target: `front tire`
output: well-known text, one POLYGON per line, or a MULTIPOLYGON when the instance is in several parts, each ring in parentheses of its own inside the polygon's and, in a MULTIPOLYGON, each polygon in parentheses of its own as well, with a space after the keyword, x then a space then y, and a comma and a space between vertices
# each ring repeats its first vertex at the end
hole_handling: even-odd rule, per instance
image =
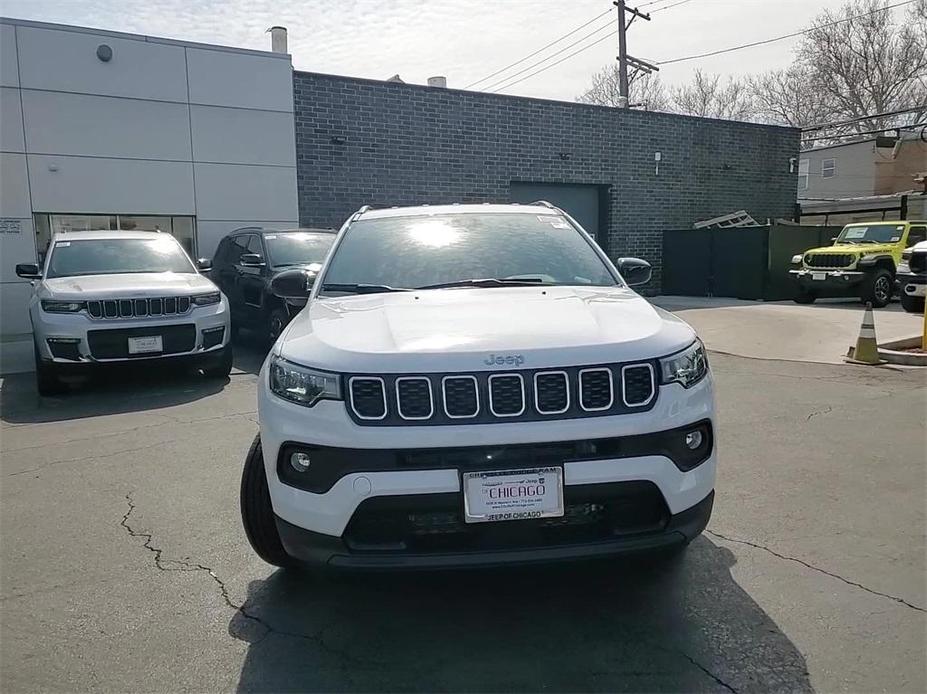
POLYGON ((38 349, 34 344, 36 384, 38 392, 40 396, 51 396, 60 394, 66 391, 66 385, 60 380, 56 366, 52 363, 47 362, 42 360, 39 353, 38 349))
POLYGON ((272 310, 268 319, 268 323, 267 338, 270 345, 274 344, 279 336, 290 320, 290 315, 286 308, 278 306, 272 310))
POLYGON ((906 312, 920 314, 925 312, 925 297, 916 297, 907 295, 902 292, 900 299, 901 305, 906 312))
POLYGON ((204 375, 208 378, 228 378, 233 365, 233 349, 230 341, 223 349, 221 355, 215 365, 203 368, 204 375))
POLYGON ((249 542, 256 553, 266 562, 272 565, 284 568, 294 567, 295 560, 287 553, 282 544, 277 530, 267 482, 259 433, 251 445, 246 458, 241 484, 240 502, 243 525, 249 542))
POLYGON ((888 270, 884 268, 877 269, 865 280, 861 294, 862 301, 871 303, 874 308, 882 308, 888 305, 891 301, 894 279, 892 273, 888 270))
POLYGON ((793 297, 793 301, 798 304, 813 304, 818 296, 814 292, 807 290, 802 289, 793 297))

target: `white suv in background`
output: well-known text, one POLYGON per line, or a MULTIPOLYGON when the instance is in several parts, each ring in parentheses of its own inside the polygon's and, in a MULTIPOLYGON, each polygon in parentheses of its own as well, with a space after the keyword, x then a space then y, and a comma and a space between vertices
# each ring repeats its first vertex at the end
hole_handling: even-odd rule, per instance
POLYGON ((574 220, 547 203, 531 205, 459 205, 358 211, 343 227, 320 274, 291 269, 275 276, 271 288, 278 296, 311 299, 280 336, 260 371, 258 398, 260 429, 245 462, 241 493, 244 527, 254 549, 265 561, 282 566, 304 562, 354 568, 441 568, 588 558, 645 550, 683 548, 705 528, 712 509, 716 462, 712 382, 703 347, 690 326, 640 297, 628 285, 648 282, 651 267, 642 260, 621 259, 617 269, 574 220))
POLYGON ((200 270, 208 269, 209 261, 200 261, 196 266, 173 236, 156 232, 88 231, 56 234, 50 243, 43 267, 32 264, 16 265, 17 276, 33 280, 34 291, 29 308, 34 340, 37 388, 42 396, 62 391, 64 387, 61 376, 81 375, 89 366, 111 363, 171 359, 173 363, 200 367, 208 376, 227 377, 232 365, 228 301, 200 270))

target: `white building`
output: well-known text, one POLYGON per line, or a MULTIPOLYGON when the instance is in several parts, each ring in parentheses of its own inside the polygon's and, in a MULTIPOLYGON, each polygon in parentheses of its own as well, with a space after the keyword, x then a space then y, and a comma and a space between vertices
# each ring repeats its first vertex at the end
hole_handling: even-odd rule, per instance
POLYGON ((0 317, 0 372, 27 370, 32 366, 31 330, 26 307, 31 287, 15 275, 14 264, 37 262, 53 232, 70 229, 160 229, 179 237, 194 257, 211 257, 219 239, 233 228, 254 224, 272 227, 297 226, 298 215, 291 56, 284 53, 244 50, 74 27, 0 18, 0 317))

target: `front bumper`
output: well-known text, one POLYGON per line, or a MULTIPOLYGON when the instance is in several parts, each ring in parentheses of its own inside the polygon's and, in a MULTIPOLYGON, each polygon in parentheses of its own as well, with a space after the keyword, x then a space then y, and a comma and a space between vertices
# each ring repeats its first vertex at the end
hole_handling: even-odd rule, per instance
MULTIPOLYGON (((512 446, 629 437, 675 429, 703 421, 715 423, 711 376, 687 390, 677 384, 661 387, 654 407, 647 412, 601 417, 512 423, 419 427, 410 426, 364 427, 352 422, 342 401, 321 401, 309 409, 269 394, 266 369, 261 372, 258 401, 262 448, 272 506, 289 552, 303 560, 354 566, 409 566, 478 565, 519 561, 543 561, 653 548, 688 541, 702 528, 710 512, 717 460, 716 445, 703 463, 685 472, 667 455, 631 455, 579 460, 562 459, 565 496, 598 493, 613 486, 618 497, 645 484, 649 507, 663 509, 652 524, 609 539, 595 538, 549 546, 544 544, 505 546, 486 545, 475 551, 432 554, 415 560, 409 550, 373 554, 346 546, 347 532, 360 507, 391 498, 440 505, 428 512, 446 512, 462 505, 461 469, 451 467, 349 472, 318 494, 283 483, 276 470, 281 446, 294 443, 326 447, 393 451, 482 446, 512 446), (682 514, 702 504, 694 522, 682 514)), ((511 521, 486 525, 517 527, 526 521, 511 521)))
POLYGON ((852 270, 808 269, 803 268, 790 270, 789 273, 803 290, 817 290, 827 292, 837 292, 857 287, 865 278, 867 273, 852 270))
POLYGON ((30 311, 34 337, 39 358, 48 363, 53 363, 78 371, 83 367, 95 364, 136 362, 157 359, 195 359, 219 354, 230 341, 228 305, 224 296, 218 304, 191 308, 186 314, 157 318, 93 319, 85 311, 71 314, 46 312, 36 303, 30 311), (163 352, 125 354, 128 336, 162 335, 163 352))
POLYGON ((896 274, 896 283, 899 293, 912 297, 927 297, 927 274, 903 273, 896 274))

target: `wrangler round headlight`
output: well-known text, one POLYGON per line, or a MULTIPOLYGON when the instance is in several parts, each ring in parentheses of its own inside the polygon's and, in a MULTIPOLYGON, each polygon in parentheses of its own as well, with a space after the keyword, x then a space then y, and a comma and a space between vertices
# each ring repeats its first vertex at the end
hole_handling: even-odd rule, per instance
POLYGON ((308 407, 312 406, 322 399, 342 399, 339 375, 319 371, 291 363, 281 357, 273 356, 269 368, 269 385, 272 392, 277 396, 308 407))
POLYGON ((694 343, 682 351, 660 360, 661 372, 661 381, 663 385, 674 383, 678 383, 687 388, 700 381, 708 372, 709 366, 704 346, 700 340, 696 339, 694 343))

